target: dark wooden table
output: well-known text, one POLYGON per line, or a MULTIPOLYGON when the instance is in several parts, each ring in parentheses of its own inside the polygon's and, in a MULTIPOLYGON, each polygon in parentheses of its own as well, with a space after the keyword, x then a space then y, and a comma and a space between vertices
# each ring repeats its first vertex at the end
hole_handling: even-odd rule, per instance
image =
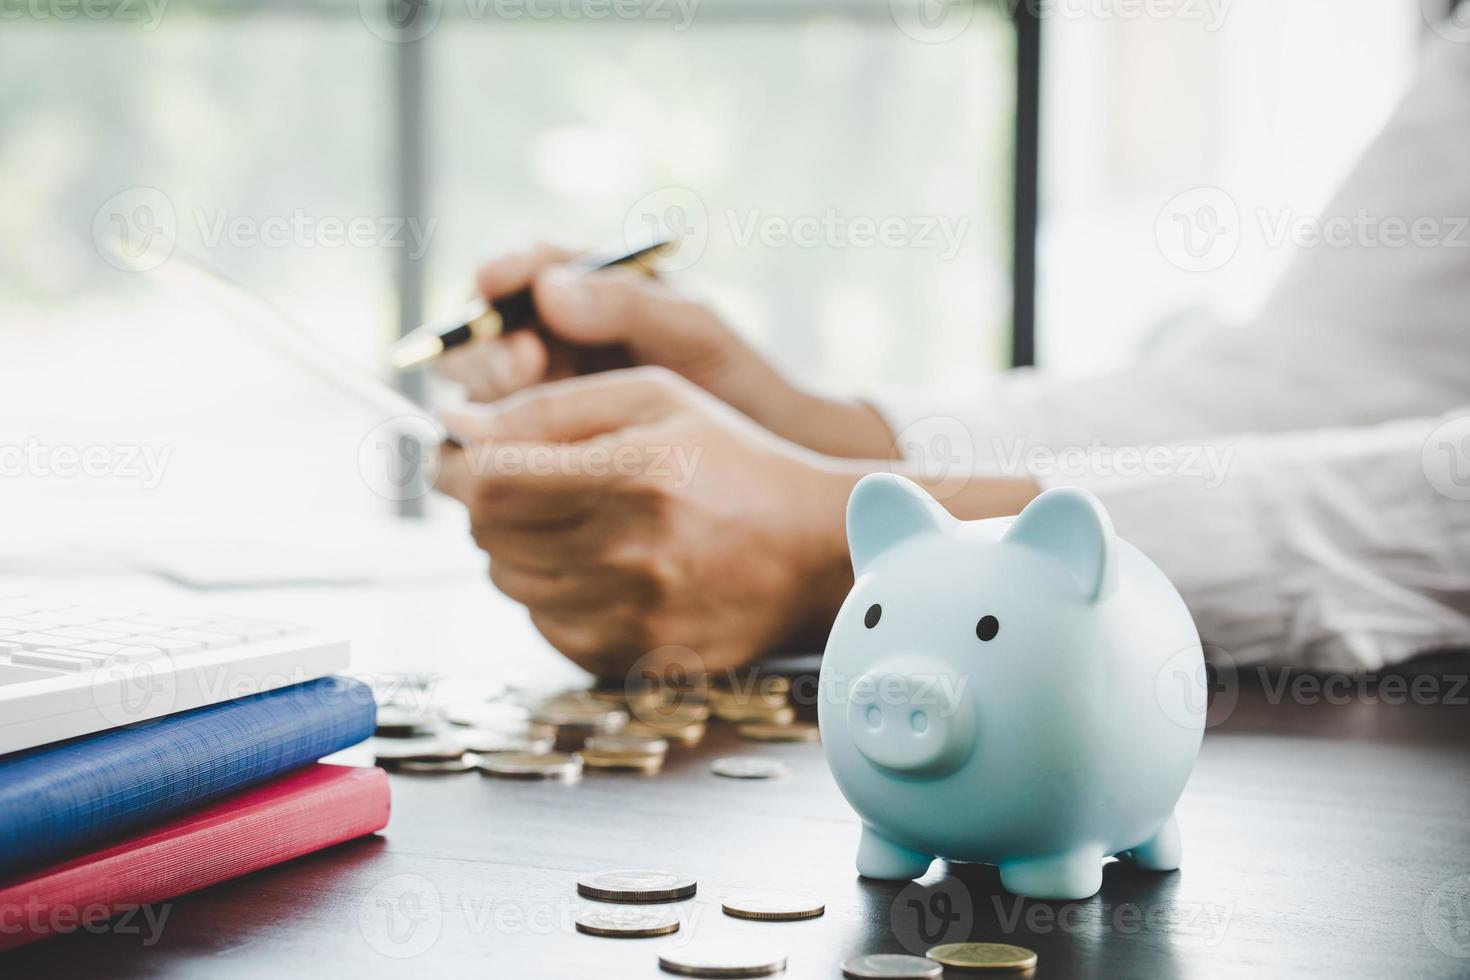
POLYGON ((687 872, 701 883, 681 935, 766 941, 789 951, 789 977, 838 977, 842 959, 863 952, 915 950, 941 938, 1019 943, 1040 953, 1035 977, 1285 976, 1448 977, 1470 974, 1470 688, 1440 679, 1433 694, 1398 704, 1373 703, 1354 689, 1343 704, 1246 682, 1228 718, 1211 730, 1179 811, 1186 844, 1183 870, 1157 876, 1110 864, 1099 896, 1073 903, 1023 902, 1003 892, 991 867, 936 865, 924 882, 909 886, 860 880, 852 867, 858 825, 826 771, 819 746, 741 743, 722 725, 698 749, 675 750, 664 773, 653 777, 591 773, 575 785, 505 782, 477 776, 393 776, 394 812, 387 832, 170 902, 155 945, 142 933, 65 936, 0 957, 0 977, 352 977, 658 978, 656 950, 673 938, 615 941, 575 933, 575 876, 590 869, 654 866, 687 872), (828 904, 825 917, 795 924, 731 920, 719 911, 720 894, 749 886, 820 892, 828 904), (791 765, 790 778, 768 782, 732 781, 709 774, 709 759, 736 751, 778 757, 791 765))

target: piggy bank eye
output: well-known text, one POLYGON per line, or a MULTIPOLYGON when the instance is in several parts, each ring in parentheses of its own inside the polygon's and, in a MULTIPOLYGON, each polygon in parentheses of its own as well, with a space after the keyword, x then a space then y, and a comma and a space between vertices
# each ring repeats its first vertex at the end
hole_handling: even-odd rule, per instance
POLYGON ((869 607, 865 614, 864 621, 865 626, 869 629, 874 628, 880 620, 882 612, 881 606, 876 603, 869 607))
POLYGON ((998 633, 1000 624, 997 618, 990 615, 986 615, 979 620, 976 627, 976 634, 979 639, 987 642, 993 639, 998 633))

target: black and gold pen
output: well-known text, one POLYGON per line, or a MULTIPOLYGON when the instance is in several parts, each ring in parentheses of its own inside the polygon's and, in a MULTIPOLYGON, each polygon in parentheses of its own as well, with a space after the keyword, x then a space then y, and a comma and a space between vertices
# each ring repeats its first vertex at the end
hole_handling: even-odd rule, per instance
MULTIPOLYGON (((426 363, 446 351, 475 339, 491 338, 514 330, 536 326, 536 314, 531 288, 526 288, 489 302, 481 298, 474 299, 456 313, 424 324, 397 341, 389 350, 389 364, 399 370, 406 370, 426 363)), ((675 246, 674 239, 659 235, 631 249, 625 242, 578 255, 567 264, 587 272, 623 265, 638 265, 651 274, 654 270, 648 262, 658 254, 675 246)))

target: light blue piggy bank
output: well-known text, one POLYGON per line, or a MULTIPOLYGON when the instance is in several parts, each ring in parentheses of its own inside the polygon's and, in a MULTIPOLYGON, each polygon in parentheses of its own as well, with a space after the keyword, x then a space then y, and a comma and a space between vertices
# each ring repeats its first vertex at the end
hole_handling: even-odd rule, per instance
POLYGON ((831 631, 821 670, 820 729, 827 757, 838 786, 864 822, 857 858, 859 874, 886 880, 925 875, 933 857, 996 864, 1006 889, 1033 898, 1081 899, 1100 890, 1103 859, 1113 854, 1141 868, 1172 871, 1181 861, 1180 838, 1173 811, 1197 756, 1203 730, 1205 693, 1202 653, 1196 628, 1178 592, 1153 562, 1116 535, 1097 498, 1079 489, 1054 489, 1039 495, 1018 517, 960 522, 908 479, 881 473, 860 480, 848 503, 847 530, 856 581, 831 631))

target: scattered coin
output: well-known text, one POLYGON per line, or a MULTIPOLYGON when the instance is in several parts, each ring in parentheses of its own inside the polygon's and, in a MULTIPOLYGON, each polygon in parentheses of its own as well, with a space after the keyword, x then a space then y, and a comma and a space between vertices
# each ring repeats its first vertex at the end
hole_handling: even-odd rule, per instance
POLYGON ((926 956, 943 966, 966 970, 1024 970, 1036 965, 1037 955, 1034 951, 1015 945, 987 943, 956 943, 937 946, 928 950, 926 956))
POLYGON ((556 735, 555 728, 543 725, 529 725, 520 734, 504 731, 477 729, 452 729, 444 735, 465 750, 478 753, 510 752, 542 754, 553 751, 556 735))
POLYGON ((407 742, 400 746, 387 745, 377 748, 374 754, 376 765, 385 768, 395 768, 404 763, 411 762, 444 762, 458 760, 463 757, 465 750, 456 744, 437 742, 407 742))
POLYGON ((487 703, 468 705, 457 705, 446 710, 445 715, 452 725, 481 730, 519 732, 525 728, 530 719, 530 710, 523 706, 509 703, 487 703))
POLYGON ((634 734, 630 735, 621 732, 616 734, 592 736, 586 740, 586 749, 598 752, 642 756, 657 755, 662 756, 668 752, 668 742, 664 738, 634 734))
POLYGON ((533 716, 535 721, 560 727, 571 727, 584 728, 597 733, 611 733, 623 727, 630 720, 627 711, 596 701, 589 700, 584 702, 568 702, 544 704, 537 708, 533 716))
POLYGON ((582 761, 579 755, 562 753, 526 753, 508 752, 483 754, 478 756, 478 767, 483 774, 505 778, 574 780, 581 776, 582 761))
POLYGON ((584 875, 577 879, 577 890, 582 896, 608 902, 655 902, 685 899, 695 894, 698 885, 694 879, 666 871, 634 869, 598 872, 584 875))
POLYGON ((683 976, 714 978, 737 978, 769 976, 785 970, 786 964, 786 953, 749 943, 719 942, 698 942, 685 947, 675 946, 666 947, 659 952, 659 965, 665 971, 683 976))
POLYGON ((795 719, 795 708, 785 704, 774 706, 761 702, 726 702, 714 704, 713 711, 717 718, 734 723, 759 722, 778 724, 791 724, 795 719))
POLYGON ((684 701, 678 703, 664 704, 634 711, 636 720, 650 726, 676 728, 694 723, 707 721, 711 712, 710 706, 702 702, 684 701))
POLYGON ((661 770, 664 760, 664 755, 637 756, 615 753, 598 752, 590 749, 584 749, 579 753, 585 766, 598 769, 632 771, 651 773, 661 770))
POLYGON ((680 923, 677 913, 668 909, 614 907, 589 909, 579 913, 574 923, 578 931, 592 935, 621 938, 643 938, 669 934, 678 931, 680 923))
POLYGON ((459 773, 471 771, 476 768, 477 760, 462 756, 453 759, 435 760, 405 760, 398 763, 393 767, 395 771, 406 773, 459 773))
POLYGON ((778 761, 752 756, 732 756, 714 760, 710 765, 711 773, 728 778, 747 779, 768 779, 786 775, 789 771, 786 765, 778 761))
POLYGON ((903 954, 870 954, 852 958, 844 961, 841 968, 844 976, 856 980, 933 980, 942 976, 943 968, 940 964, 927 958, 903 954))
POLYGON ((815 896, 774 891, 750 891, 725 896, 722 900, 722 909, 726 914, 740 918, 774 921, 789 921, 813 918, 823 915, 825 910, 824 902, 815 896))
POLYGON ((377 713, 375 735, 387 738, 405 738, 418 737, 430 733, 433 722, 433 718, 424 712, 403 709, 390 706, 378 706, 377 713))
POLYGON ((767 742, 812 742, 821 739, 817 725, 803 722, 782 725, 765 722, 751 722, 739 725, 737 732, 741 737, 752 740, 767 742))
POLYGON ((632 721, 618 733, 621 734, 661 738, 672 741, 676 741, 686 746, 699 744, 706 733, 706 724, 702 722, 695 722, 675 727, 650 726, 640 721, 632 721))

